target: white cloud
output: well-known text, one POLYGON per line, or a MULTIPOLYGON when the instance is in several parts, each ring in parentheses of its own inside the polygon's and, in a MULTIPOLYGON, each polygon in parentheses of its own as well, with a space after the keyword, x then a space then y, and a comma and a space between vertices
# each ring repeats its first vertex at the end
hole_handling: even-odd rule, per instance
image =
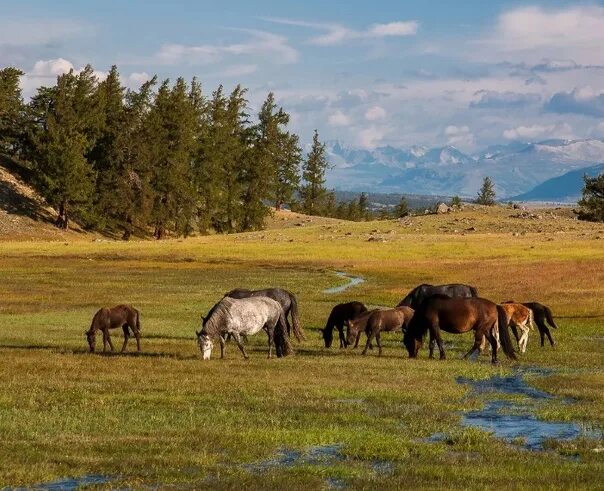
POLYGON ((365 118, 369 121, 374 121, 378 120, 383 119, 386 117, 386 113, 385 109, 380 106, 371 106, 365 113, 365 118))
POLYGON ((347 115, 340 111, 336 111, 336 112, 330 115, 328 119, 328 123, 332 126, 348 126, 351 124, 351 120, 347 115))
MULTIPOLYGON (((54 85, 58 76, 68 73, 71 69, 76 74, 80 73, 85 67, 76 68, 70 61, 60 57, 55 59, 41 60, 35 62, 31 70, 27 71, 21 79, 21 87, 25 98, 32 96, 40 86, 50 86, 54 85)), ((109 72, 93 70, 93 75, 100 81, 104 80, 107 76, 109 72)))
POLYGON ((179 44, 169 44, 163 45, 155 56, 155 60, 160 63, 169 65, 183 63, 192 64, 212 64, 223 60, 228 57, 239 56, 256 56, 269 57, 271 61, 283 63, 292 63, 298 60, 298 52, 288 44, 288 39, 282 36, 263 31, 253 30, 240 30, 249 34, 250 38, 246 42, 220 45, 207 44, 205 45, 191 46, 179 44))
POLYGON ((604 43, 604 7, 592 5, 582 5, 556 10, 535 6, 521 7, 503 13, 499 17, 493 33, 483 41, 492 57, 493 51, 509 54, 526 61, 537 62, 544 58, 567 59, 582 63, 600 63, 604 61, 604 52, 601 48, 604 43))
POLYGON ((543 125, 536 124, 528 126, 521 126, 503 131, 503 137, 509 140, 516 140, 533 141, 545 137, 569 138, 572 137, 572 129, 570 125, 566 123, 557 123, 559 124, 543 125))
POLYGON ((383 24, 375 24, 370 27, 366 33, 370 36, 378 37, 397 36, 409 36, 416 35, 419 25, 417 21, 406 21, 400 22, 394 22, 383 24))
POLYGON ((338 23, 327 23, 300 21, 299 20, 278 18, 264 18, 264 20, 275 23, 308 28, 325 32, 324 34, 311 38, 309 43, 320 46, 329 46, 341 44, 347 41, 362 39, 393 37, 415 36, 419 28, 419 24, 416 20, 406 21, 399 21, 382 24, 374 24, 363 30, 355 30, 338 23))
POLYGON ((237 77, 254 74, 258 69, 258 65, 254 64, 240 64, 238 65, 229 66, 219 73, 215 75, 219 77, 230 78, 237 77))
POLYGON ((131 87, 139 87, 148 81, 152 78, 147 72, 133 72, 127 77, 126 84, 131 87))
POLYGON ((54 78, 62 74, 67 73, 74 68, 73 64, 64 58, 56 58, 58 59, 40 60, 35 63, 32 70, 27 74, 34 77, 41 77, 54 78))
POLYGON ((0 21, 0 45, 4 45, 16 47, 20 47, 44 45, 50 43, 65 41, 67 38, 71 38, 87 34, 94 33, 94 28, 78 20, 62 19, 32 19, 28 20, 18 19, 2 18, 0 21))
POLYGON ((473 134, 468 126, 460 126, 450 125, 445 128, 444 134, 447 139, 447 144, 449 145, 462 147, 467 148, 474 147, 475 143, 475 139, 473 134))
POLYGON ((384 136, 383 132, 374 126, 372 126, 359 131, 357 140, 358 144, 361 148, 370 149, 374 148, 380 143, 384 136))

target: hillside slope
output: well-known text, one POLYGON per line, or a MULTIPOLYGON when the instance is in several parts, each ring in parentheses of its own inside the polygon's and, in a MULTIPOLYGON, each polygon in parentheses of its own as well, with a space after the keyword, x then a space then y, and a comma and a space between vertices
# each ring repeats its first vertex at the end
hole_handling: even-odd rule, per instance
POLYGON ((58 240, 80 238, 90 235, 82 231, 75 223, 71 230, 65 231, 57 229, 54 225, 56 213, 35 190, 24 181, 23 177, 27 174, 27 170, 23 168, 17 163, 3 156, 0 156, 0 240, 58 240))
POLYGON ((586 175, 590 177, 594 177, 604 173, 604 164, 594 166, 569 172, 561 176, 550 179, 537 186, 530 191, 513 198, 514 200, 527 201, 573 202, 576 202, 581 196, 584 183, 583 176, 586 175))

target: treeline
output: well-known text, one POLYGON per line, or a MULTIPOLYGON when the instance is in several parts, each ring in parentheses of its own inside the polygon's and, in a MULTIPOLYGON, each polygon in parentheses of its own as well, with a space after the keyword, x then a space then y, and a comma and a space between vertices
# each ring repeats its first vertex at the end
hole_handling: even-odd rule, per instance
POLYGON ((0 152, 18 159, 30 168, 35 187, 58 212, 57 226, 67 228, 73 218, 90 229, 120 231, 126 239, 133 233, 152 233, 158 239, 168 234, 186 236, 195 231, 226 233, 261 228, 272 204, 278 209, 285 205, 309 214, 326 214, 336 198, 325 187, 325 172, 328 165, 324 146, 315 130, 311 149, 304 158, 298 136, 288 130, 289 116, 277 103, 270 92, 252 122, 245 89, 239 86, 227 94, 221 85, 207 97, 197 79, 188 83, 182 78, 160 82, 155 77, 136 90, 128 90, 122 85, 115 65, 104 80, 97 80, 91 65, 80 71, 60 75, 52 87, 40 87, 28 103, 23 101, 19 83, 23 73, 13 67, 0 70, 0 152))

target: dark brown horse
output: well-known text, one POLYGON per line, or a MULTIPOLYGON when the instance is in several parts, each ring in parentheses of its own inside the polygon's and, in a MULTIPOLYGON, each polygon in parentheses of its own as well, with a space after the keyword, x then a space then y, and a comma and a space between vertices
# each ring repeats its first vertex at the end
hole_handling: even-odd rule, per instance
POLYGON ((382 356, 381 332, 396 332, 405 331, 413 317, 414 313, 413 309, 404 306, 391 309, 382 309, 371 312, 366 321, 359 322, 351 321, 348 322, 348 343, 351 344, 356 337, 358 344, 358 334, 360 334, 359 326, 365 323, 365 332, 367 336, 367 342, 362 354, 365 355, 370 347, 372 339, 375 338, 379 349, 379 356, 382 356))
POLYGON ((325 328, 321 329, 326 349, 332 347, 333 337, 333 329, 336 328, 339 334, 340 348, 344 348, 348 345, 344 333, 344 328, 346 321, 354 319, 364 312, 367 312, 367 308, 363 303, 356 301, 351 301, 353 302, 344 303, 334 306, 327 320, 325 328))
MULTIPOLYGON (((541 347, 545 346, 544 345, 546 335, 552 347, 556 344, 555 343, 552 337, 550 330, 546 324, 546 321, 553 328, 557 329, 558 327, 555 323, 551 309, 546 305, 536 302, 521 303, 533 312, 533 317, 535 324, 536 324, 540 334, 540 339, 541 347)), ((515 303, 512 301, 508 301, 507 303, 515 303)))
POLYGON ((225 294, 224 297, 228 297, 238 299, 253 297, 268 297, 278 302, 281 306, 285 315, 287 330, 290 335, 293 327, 293 334, 299 342, 304 339, 304 333, 300 325, 298 307, 296 298, 294 294, 284 289, 278 288, 269 288, 258 290, 252 290, 241 288, 237 288, 225 294), (287 315, 291 316, 292 323, 290 324, 287 315))
POLYGON ((137 350, 140 351, 140 315, 139 311, 129 305, 122 304, 112 308, 104 307, 97 311, 93 318, 90 329, 85 332, 89 346, 90 352, 95 352, 96 334, 97 330, 103 332, 103 352, 105 352, 108 343, 112 352, 114 351, 114 347, 110 337, 109 330, 121 327, 124 334, 124 341, 121 352, 125 351, 129 337, 130 337, 129 328, 131 329, 136 339, 137 346, 137 350))
POLYGON ((404 299, 399 302, 397 306, 407 306, 417 310, 423 301, 432 296, 437 295, 442 295, 450 297, 458 297, 469 298, 478 296, 477 288, 466 284, 447 284, 439 285, 421 284, 410 291, 404 299))
POLYGON ((430 338, 436 340, 440 353, 440 359, 445 359, 445 353, 442 342, 441 331, 457 334, 474 331, 474 343, 470 351, 465 355, 464 359, 480 350, 481 342, 484 336, 490 342, 492 350, 492 362, 497 364, 497 340, 493 334, 494 330, 498 331, 503 350, 510 359, 516 359, 516 357, 506 323, 504 312, 494 303, 488 300, 480 298, 452 298, 441 295, 435 295, 425 301, 415 313, 411 322, 404 336, 404 343, 411 358, 417 357, 418 352, 422 345, 426 332, 430 331, 430 338))

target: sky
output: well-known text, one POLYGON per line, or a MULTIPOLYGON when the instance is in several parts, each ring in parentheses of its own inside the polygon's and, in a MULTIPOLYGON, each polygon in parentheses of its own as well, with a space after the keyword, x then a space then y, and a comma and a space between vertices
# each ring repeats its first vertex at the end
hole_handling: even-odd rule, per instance
POLYGON ((465 0, 439 0, 307 1, 238 0, 210 1, 106 0, 0 1, 0 67, 17 66, 26 73, 21 83, 26 97, 31 96, 39 85, 52 85, 58 74, 92 64, 101 79, 113 63, 117 65, 125 85, 134 89, 155 74, 161 78, 198 77, 207 96, 221 83, 228 89, 239 83, 250 90, 247 94, 252 112, 257 110, 270 90, 291 117, 291 128, 307 143, 316 128, 322 140, 337 140, 350 147, 367 148, 389 145, 399 147, 452 145, 466 152, 475 152, 495 144, 553 139, 604 138, 604 2, 465 0))

